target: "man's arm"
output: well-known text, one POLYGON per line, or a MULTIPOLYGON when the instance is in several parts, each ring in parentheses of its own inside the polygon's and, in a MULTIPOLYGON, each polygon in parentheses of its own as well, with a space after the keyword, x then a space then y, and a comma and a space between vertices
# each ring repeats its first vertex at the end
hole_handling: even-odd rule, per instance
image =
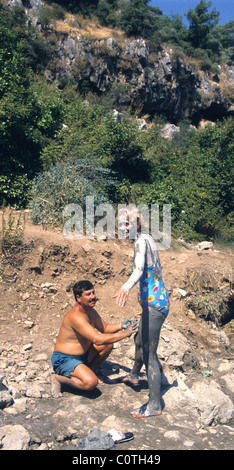
POLYGON ((121 323, 111 324, 107 324, 100 316, 95 309, 95 327, 99 332, 104 333, 115 333, 121 330, 122 328, 121 323))
POLYGON ((132 335, 135 331, 135 328, 131 325, 128 329, 122 330, 112 333, 101 333, 94 328, 89 322, 83 318, 78 318, 74 316, 72 324, 73 328, 77 331, 77 333, 90 341, 94 344, 99 345, 108 344, 112 344, 132 335))

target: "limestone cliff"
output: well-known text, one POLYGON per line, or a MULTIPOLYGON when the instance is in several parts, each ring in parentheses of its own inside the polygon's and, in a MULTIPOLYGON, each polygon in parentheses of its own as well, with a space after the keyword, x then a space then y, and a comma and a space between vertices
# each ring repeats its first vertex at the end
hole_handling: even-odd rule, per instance
POLYGON ((214 121, 234 112, 234 100, 233 96, 234 72, 233 68, 224 64, 218 66, 220 71, 215 74, 204 72, 200 69, 198 60, 188 57, 178 48, 166 46, 154 47, 148 42, 143 39, 126 39, 121 32, 104 28, 95 31, 86 20, 84 27, 73 15, 66 15, 65 21, 58 21, 44 28, 40 25, 37 15, 43 5, 42 0, 9 0, 9 4, 16 4, 24 7, 30 21, 41 29, 41 32, 53 46, 53 57, 46 71, 47 78, 54 81, 72 77, 81 89, 91 90, 100 95, 112 92, 112 103, 118 111, 128 108, 140 115, 165 115, 168 120, 174 123, 185 118, 192 120, 195 125, 202 119, 208 119, 214 121))

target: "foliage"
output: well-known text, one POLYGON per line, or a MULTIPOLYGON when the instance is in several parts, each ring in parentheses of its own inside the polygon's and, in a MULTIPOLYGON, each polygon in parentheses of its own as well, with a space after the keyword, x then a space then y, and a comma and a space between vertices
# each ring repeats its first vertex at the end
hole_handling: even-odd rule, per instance
POLYGON ((68 204, 79 204, 83 210, 85 209, 86 199, 87 196, 93 196, 96 204, 105 203, 109 202, 108 195, 108 189, 112 186, 116 186, 116 182, 110 170, 103 168, 96 162, 89 158, 82 160, 61 162, 51 166, 50 170, 40 173, 35 179, 33 183, 32 194, 32 199, 30 205, 32 212, 31 216, 34 223, 45 224, 60 225, 63 220, 63 209, 68 204))
POLYGON ((103 26, 107 26, 112 25, 110 26, 114 27, 116 26, 117 18, 115 12, 113 8, 113 2, 112 2, 104 0, 100 2, 99 1, 97 9, 95 13, 100 22, 103 26))
POLYGON ((19 213, 18 218, 14 216, 13 212, 11 209, 6 220, 4 210, 2 213, 2 228, 1 247, 1 251, 4 256, 9 257, 9 255, 16 254, 20 249, 22 245, 25 226, 25 217, 22 221, 22 212, 19 213))
POLYGON ((80 1, 74 0, 58 0, 54 2, 54 0, 48 0, 48 3, 52 3, 56 3, 67 9, 69 11, 73 13, 80 13, 84 15, 84 16, 88 16, 94 12, 95 12, 98 6, 99 0, 84 0, 80 1))
POLYGON ((233 185, 234 171, 232 162, 233 156, 233 140, 234 128, 233 123, 231 119, 218 123, 214 126, 210 125, 198 132, 192 133, 190 142, 186 139, 183 146, 177 148, 173 144, 162 152, 157 150, 150 160, 156 164, 152 173, 152 182, 147 191, 141 198, 141 202, 168 203, 172 205, 173 226, 176 233, 193 238, 211 237, 220 231, 224 224, 225 217, 230 217, 234 209, 233 205, 234 195, 233 185))
POLYGON ((224 25, 217 26, 219 18, 219 11, 212 7, 212 1, 200 0, 194 9, 190 7, 186 14, 189 24, 189 28, 184 24, 181 16, 177 14, 169 16, 163 14, 163 11, 156 7, 149 6, 149 0, 104 0, 100 1, 96 0, 89 1, 85 0, 80 1, 72 0, 68 2, 64 0, 57 0, 57 2, 50 1, 48 2, 53 8, 47 7, 47 16, 56 15, 59 6, 73 13, 80 13, 85 16, 90 17, 94 16, 100 21, 101 25, 121 28, 129 36, 143 37, 149 40, 153 44, 158 46, 162 43, 169 43, 177 45, 187 54, 201 59, 212 58, 216 60, 223 60, 231 64, 234 56, 233 36, 234 20, 224 25))
POLYGON ((207 48, 207 42, 210 38, 210 33, 218 23, 219 15, 215 7, 210 13, 208 10, 212 3, 211 1, 207 2, 205 0, 201 0, 194 9, 190 8, 186 16, 189 22, 189 32, 188 37, 193 47, 207 48))
MULTIPOLYGON (((71 84, 60 89, 48 84, 41 74, 50 57, 50 48, 31 26, 25 26, 25 15, 22 9, 4 9, 0 2, 0 59, 2 64, 0 77, 0 199, 13 206, 26 207, 30 198, 34 223, 53 223, 62 221, 62 211, 65 205, 71 202, 84 206, 86 195, 93 195, 96 203, 111 201, 116 204, 121 203, 171 204, 172 211, 173 233, 191 239, 222 237, 230 239, 233 235, 233 138, 234 124, 228 119, 199 131, 191 131, 188 121, 179 123, 180 130, 170 142, 161 138, 159 130, 162 118, 155 118, 153 128, 139 132, 135 119, 126 112, 118 120, 110 110, 115 99, 128 92, 128 85, 120 85, 100 105, 100 98, 86 93, 86 101, 71 84)), ((108 23, 113 20, 136 35, 143 34, 156 44, 160 41, 169 40, 179 45, 178 50, 188 50, 201 56, 203 70, 214 70, 214 57, 226 57, 231 61, 233 44, 233 21, 222 27, 216 26, 217 12, 209 12, 210 2, 201 1, 195 10, 189 13, 191 27, 187 30, 179 16, 168 18, 158 9, 150 7, 145 0, 119 1, 105 0, 97 7, 97 2, 90 2, 89 14, 97 13, 108 23), (137 12, 143 14, 141 24, 137 23, 137 12), (106 7, 111 16, 103 15, 106 7), (120 4, 122 13, 117 15, 120 4), (198 39, 199 47, 194 47, 198 39)), ((78 11, 77 2, 69 1, 68 8, 72 11, 78 11)), ((60 11, 52 1, 49 8, 60 11)), ((65 8, 65 1, 55 2, 65 8)), ((89 3, 79 2, 79 8, 89 3)))
POLYGON ((147 6, 148 0, 131 0, 127 5, 122 11, 118 20, 118 26, 122 28, 128 36, 142 36, 145 38, 149 38, 155 31, 156 26, 157 22, 157 16, 159 12, 161 13, 159 9, 154 9, 147 6))
MULTIPOLYGON (((34 74, 39 64, 43 63, 47 53, 43 54, 43 40, 38 40, 34 29, 25 28, 25 18, 24 10, 17 8, 6 10, 1 6, 0 11, 0 59, 3 65, 0 70, 0 170, 1 174, 0 185, 0 199, 17 206, 24 206, 27 202, 27 191, 30 186, 30 180, 41 167, 40 158, 40 152, 42 148, 54 134, 61 124, 62 116, 61 103, 58 94, 47 85, 45 81, 34 74), (38 59, 38 53, 42 53, 43 59, 38 59)), ((45 47, 45 51, 49 50, 45 47)))
POLYGON ((52 22, 55 20, 63 20, 65 17, 65 11, 61 6, 56 3, 53 2, 51 6, 45 6, 40 9, 38 16, 38 20, 44 29, 45 28, 52 22))
POLYGON ((56 142, 53 140, 42 152, 41 157, 45 170, 51 164, 68 158, 74 161, 83 158, 90 154, 94 156, 103 166, 112 169, 120 179, 127 177, 132 181, 147 178, 147 164, 144 160, 135 119, 133 119, 126 115, 118 122, 113 114, 109 112, 105 112, 105 108, 100 105, 91 105, 74 98, 70 96, 71 101, 67 106, 66 128, 61 129, 57 136, 56 142))
POLYGON ((42 79, 32 81, 28 86, 23 89, 16 86, 14 91, 5 93, 0 103, 1 107, 0 112, 0 171, 4 178, 0 180, 0 197, 9 203, 21 206, 25 204, 26 200, 24 189, 29 186, 29 182, 33 177, 41 168, 40 151, 50 140, 61 125, 63 112, 61 101, 57 93, 52 91, 52 87, 49 87, 42 79), (7 191, 9 180, 12 180, 12 175, 14 175, 12 187, 7 191), (21 182, 21 197, 19 197, 19 192, 16 188, 20 189, 21 182))

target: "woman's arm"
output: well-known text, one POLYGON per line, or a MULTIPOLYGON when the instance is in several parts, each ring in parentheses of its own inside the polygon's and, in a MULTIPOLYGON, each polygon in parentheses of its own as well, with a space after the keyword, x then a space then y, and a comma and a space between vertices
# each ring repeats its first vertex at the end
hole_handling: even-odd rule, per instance
POLYGON ((136 241, 135 245, 134 266, 135 268, 132 274, 128 280, 119 290, 112 298, 116 298, 116 302, 119 306, 123 306, 126 304, 129 292, 136 284, 140 279, 143 273, 145 265, 146 242, 145 242, 144 238, 140 238, 136 241))
POLYGON ((135 245, 134 266, 135 268, 132 274, 128 280, 122 287, 128 295, 129 292, 136 284, 140 279, 143 273, 145 265, 145 264, 146 243, 144 238, 140 238, 136 241, 135 245))

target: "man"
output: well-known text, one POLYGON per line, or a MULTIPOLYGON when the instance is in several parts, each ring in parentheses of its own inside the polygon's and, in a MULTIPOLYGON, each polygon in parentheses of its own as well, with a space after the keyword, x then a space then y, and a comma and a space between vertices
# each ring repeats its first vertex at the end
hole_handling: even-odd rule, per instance
POLYGON ((112 350, 114 343, 132 335, 137 330, 136 322, 132 322, 127 319, 123 323, 111 324, 107 324, 100 316, 94 308, 96 301, 96 295, 92 283, 88 281, 80 281, 75 284, 73 288, 76 304, 64 317, 57 339, 51 360, 55 374, 51 380, 52 396, 58 396, 61 384, 67 384, 80 390, 91 390, 96 387, 98 383, 98 379, 94 371, 108 357, 112 350))

